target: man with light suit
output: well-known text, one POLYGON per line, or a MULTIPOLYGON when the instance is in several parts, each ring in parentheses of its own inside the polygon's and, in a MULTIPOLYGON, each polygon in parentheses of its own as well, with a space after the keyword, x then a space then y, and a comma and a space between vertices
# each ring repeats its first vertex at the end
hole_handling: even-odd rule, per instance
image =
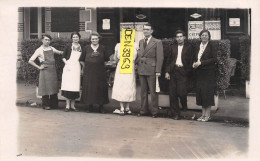
POLYGON ((153 30, 151 25, 150 24, 146 24, 143 28, 144 39, 140 40, 139 45, 140 51, 139 49, 137 62, 138 66, 138 71, 141 87, 141 106, 140 111, 137 116, 147 115, 149 112, 151 113, 153 118, 157 118, 158 108, 158 95, 156 92, 156 77, 161 75, 161 71, 164 57, 162 41, 154 38, 152 36, 153 30), (148 108, 148 89, 149 89, 151 97, 151 107, 148 108))

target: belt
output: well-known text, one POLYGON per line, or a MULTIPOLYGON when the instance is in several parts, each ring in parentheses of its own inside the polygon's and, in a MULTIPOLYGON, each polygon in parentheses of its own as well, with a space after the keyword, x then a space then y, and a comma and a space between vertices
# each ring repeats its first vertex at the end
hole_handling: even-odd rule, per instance
POLYGON ((180 68, 184 66, 182 65, 181 65, 176 64, 174 65, 180 68))

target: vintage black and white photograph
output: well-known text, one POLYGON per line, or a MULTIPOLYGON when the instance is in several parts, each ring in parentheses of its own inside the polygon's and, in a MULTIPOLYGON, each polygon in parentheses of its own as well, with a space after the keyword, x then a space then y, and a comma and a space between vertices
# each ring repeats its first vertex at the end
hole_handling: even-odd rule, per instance
MULTIPOLYGON (((234 4, 230 2, 225 5, 219 3, 200 1, 200 5, 187 5, 168 1, 163 5, 157 2, 153 5, 139 2, 140 6, 127 3, 120 5, 120 1, 111 1, 104 4, 96 3, 64 4, 21 4, 13 6, 9 3, 3 3, 8 10, 1 12, 0 22, 5 22, 3 17, 10 15, 9 21, 16 20, 10 30, 7 25, 2 25, 3 41, 9 41, 9 31, 16 35, 11 45, 4 47, 12 51, 12 56, 3 63, 14 68, 14 77, 1 83, 1 100, 8 103, 4 108, 14 108, 14 120, 7 126, 7 118, 11 116, 8 110, 3 111, 2 128, 5 134, 15 138, 14 146, 11 158, 3 157, 3 160, 20 159, 45 159, 76 158, 92 160, 104 160, 108 159, 133 160, 145 159, 149 160, 224 159, 253 159, 257 156, 258 138, 253 135, 259 133, 256 124, 259 120, 256 111, 257 92, 256 80, 259 79, 255 71, 260 56, 254 57, 260 49, 256 44, 259 40, 254 37, 258 34, 255 26, 259 25, 259 12, 253 4, 259 5, 259 2, 253 1, 249 4, 234 4), (15 129, 10 133, 5 132, 7 127, 15 129), (14 93, 8 93, 8 88, 14 89, 14 93), (15 101, 8 102, 10 94, 15 101)), ((4 137, 1 138, 1 149, 5 149, 7 142, 4 137)), ((4 78, 11 74, 5 69, 1 69, 4 78)), ((6 58, 3 54, 11 54, 3 51, 1 57, 6 58)))

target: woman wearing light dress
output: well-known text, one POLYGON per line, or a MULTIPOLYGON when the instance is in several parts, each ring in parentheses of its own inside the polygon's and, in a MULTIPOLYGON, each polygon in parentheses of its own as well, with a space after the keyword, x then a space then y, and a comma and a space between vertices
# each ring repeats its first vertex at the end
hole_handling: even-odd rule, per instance
MULTIPOLYGON (((120 61, 118 61, 115 74, 114 83, 112 91, 112 95, 111 98, 116 100, 120 102, 120 115, 129 114, 131 114, 131 109, 130 111, 129 103, 135 101, 136 99, 136 86, 135 67, 135 60, 137 56, 138 45, 134 43, 133 62, 132 73, 130 74, 121 74, 120 71, 120 61)), ((115 59, 120 60, 120 43, 118 43, 115 47, 114 61, 115 59)))
POLYGON ((73 43, 66 46, 63 55, 63 59, 62 59, 65 65, 63 69, 62 80, 61 88, 62 92, 62 97, 63 95, 66 99, 66 105, 65 112, 67 112, 71 109, 74 111, 78 111, 75 106, 75 99, 79 98, 80 88, 80 78, 81 68, 80 64, 79 59, 82 53, 82 49, 80 43, 79 45, 79 40, 82 36, 77 32, 73 32, 71 35, 72 42, 73 43))

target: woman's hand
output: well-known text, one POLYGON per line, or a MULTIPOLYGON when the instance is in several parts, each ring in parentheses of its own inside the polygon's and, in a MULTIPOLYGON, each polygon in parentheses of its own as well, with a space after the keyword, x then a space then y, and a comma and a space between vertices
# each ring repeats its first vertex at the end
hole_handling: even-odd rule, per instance
POLYGON ((165 73, 165 78, 168 80, 170 80, 170 75, 167 71, 167 73, 165 73))
POLYGON ((39 70, 44 70, 48 67, 47 66, 46 67, 43 63, 43 65, 39 66, 39 70))
POLYGON ((202 64, 200 63, 202 62, 198 61, 193 64, 193 68, 197 68, 198 67, 202 64))

